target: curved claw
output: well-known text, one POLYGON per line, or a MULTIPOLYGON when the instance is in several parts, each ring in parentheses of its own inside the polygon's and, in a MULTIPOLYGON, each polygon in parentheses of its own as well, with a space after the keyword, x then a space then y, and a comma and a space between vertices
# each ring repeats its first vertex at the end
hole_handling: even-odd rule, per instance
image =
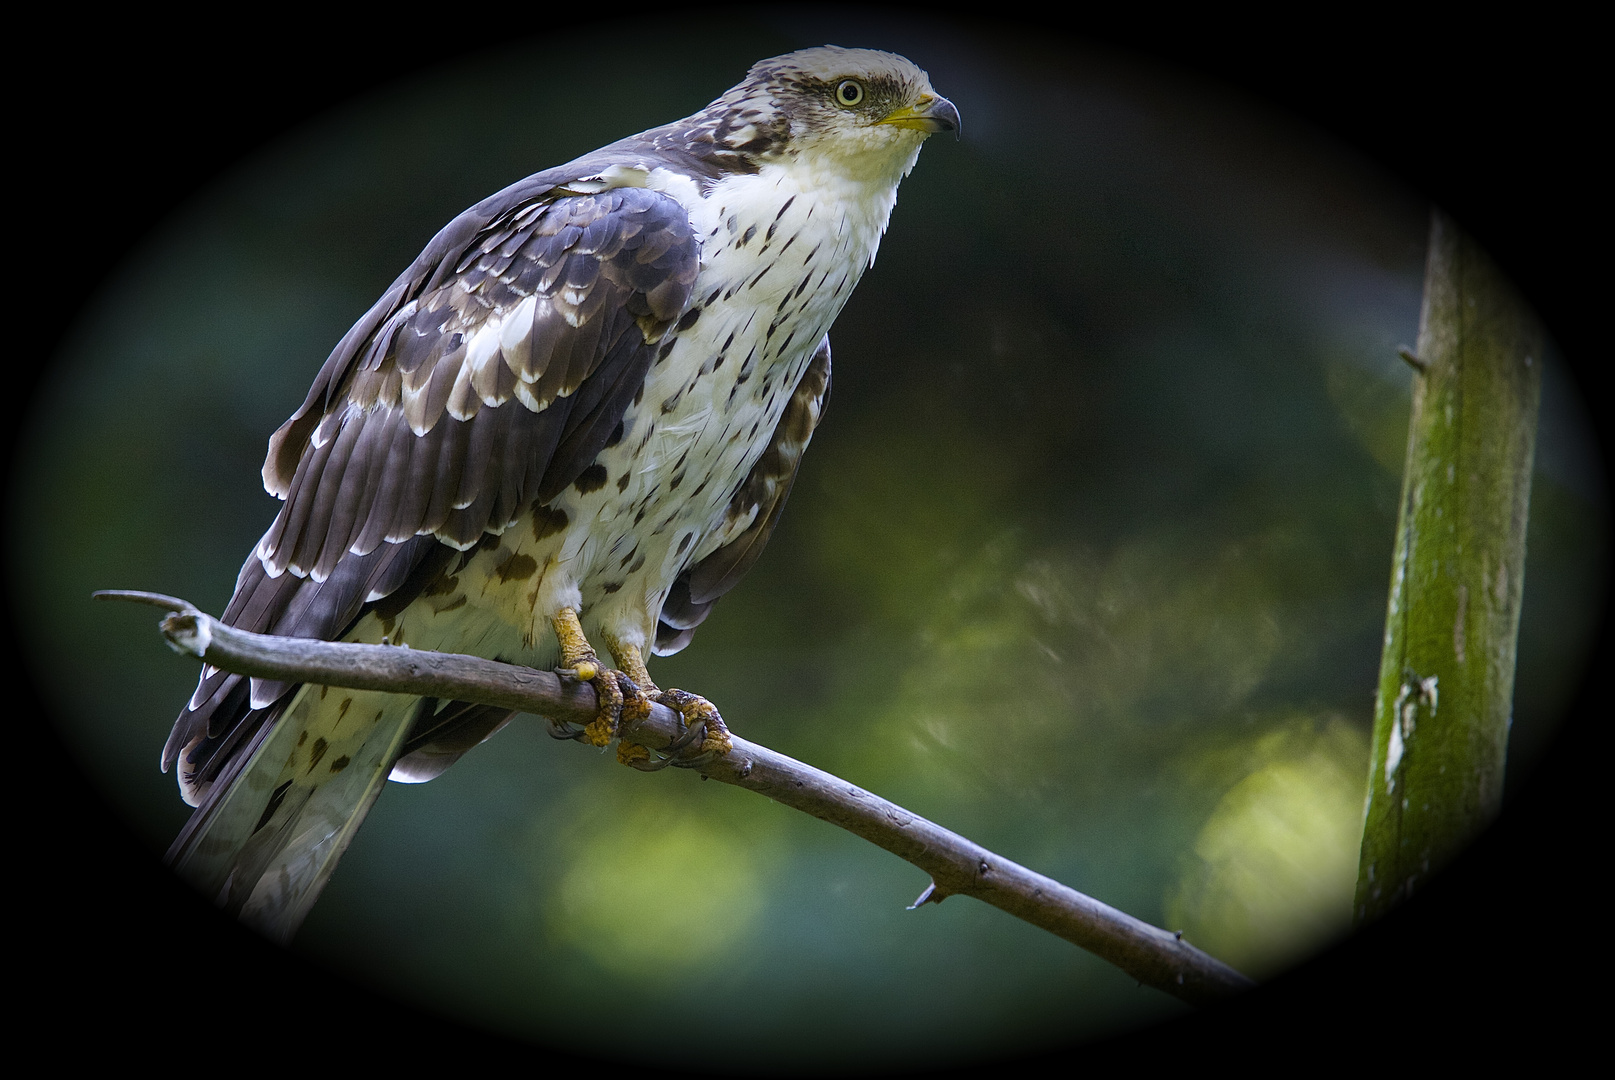
POLYGON ((671 765, 685 765, 686 761, 677 757, 677 753, 696 741, 698 737, 704 737, 705 723, 699 723, 695 726, 688 728, 659 752, 640 744, 631 742, 625 738, 618 746, 618 762, 644 772, 660 771, 671 765))
POLYGON ((709 700, 683 690, 670 689, 659 692, 659 702, 679 710, 687 729, 667 749, 679 757, 670 763, 682 767, 696 767, 728 752, 733 747, 728 731, 717 709, 709 700), (681 752, 693 744, 699 749, 695 754, 687 754, 681 752))
POLYGON ((546 717, 545 719, 549 736, 558 740, 570 740, 574 741, 582 738, 585 732, 585 728, 563 721, 559 721, 546 717))
POLYGON ((706 726, 704 722, 699 721, 695 724, 688 727, 677 737, 664 748, 663 752, 671 756, 688 747, 692 744, 700 745, 705 740, 706 726))

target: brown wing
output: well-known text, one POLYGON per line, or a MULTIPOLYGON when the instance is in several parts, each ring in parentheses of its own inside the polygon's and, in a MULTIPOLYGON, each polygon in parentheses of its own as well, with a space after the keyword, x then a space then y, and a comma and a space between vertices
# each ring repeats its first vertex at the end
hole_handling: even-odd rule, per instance
POLYGON ((329 362, 304 405, 275 435, 265 468, 266 486, 287 502, 257 551, 270 571, 325 578, 340 559, 428 533, 462 550, 511 524, 534 501, 553 497, 595 459, 639 388, 658 342, 685 307, 699 266, 699 249, 683 209, 668 197, 644 189, 626 188, 517 206, 477 236, 447 274, 436 273, 419 294, 401 303, 339 372, 329 362), (287 451, 299 445, 295 468, 287 451))
MULTIPOLYGON (((273 437, 264 469, 266 487, 286 503, 242 571, 223 621, 259 632, 329 639, 339 637, 371 606, 404 606, 459 554, 515 522, 527 507, 548 500, 578 477, 606 445, 639 387, 667 330, 685 309, 699 266, 699 246, 682 207, 665 195, 633 187, 577 196, 535 178, 469 210, 444 230, 332 352, 301 407, 273 437)), ((180 760, 181 788, 193 802, 287 700, 296 685, 207 670, 164 748, 163 768, 180 760)))
POLYGON ((805 451, 828 403, 831 377, 831 353, 827 334, 802 375, 774 430, 767 447, 732 498, 727 512, 729 520, 751 520, 751 525, 726 544, 683 571, 673 584, 662 610, 653 652, 665 656, 684 649, 719 597, 734 587, 758 559, 777 523, 805 451))

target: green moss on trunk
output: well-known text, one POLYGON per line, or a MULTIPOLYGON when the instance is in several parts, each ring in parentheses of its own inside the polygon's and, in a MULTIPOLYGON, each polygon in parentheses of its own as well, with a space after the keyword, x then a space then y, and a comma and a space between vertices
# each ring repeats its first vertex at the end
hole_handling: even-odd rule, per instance
POLYGON ((1375 729, 1355 911, 1359 920, 1371 919, 1412 894, 1418 882, 1448 861, 1494 817, 1500 803, 1510 720, 1544 335, 1532 312, 1476 243, 1438 213, 1433 216, 1414 378, 1413 405, 1375 717, 1375 729))

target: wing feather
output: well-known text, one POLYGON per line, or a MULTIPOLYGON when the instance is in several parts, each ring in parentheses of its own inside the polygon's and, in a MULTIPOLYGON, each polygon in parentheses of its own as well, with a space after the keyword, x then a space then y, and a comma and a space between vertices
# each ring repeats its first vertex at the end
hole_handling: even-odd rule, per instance
MULTIPOLYGON (((612 388, 648 367, 654 346, 687 303, 699 265, 699 245, 681 207, 666 195, 625 187, 591 195, 544 196, 536 205, 515 205, 468 239, 457 260, 448 252, 438 258, 461 267, 457 275, 406 273, 388 311, 370 312, 371 337, 345 341, 348 356, 332 355, 304 406, 276 433, 265 468, 266 484, 287 501, 261 549, 272 571, 327 571, 332 554, 426 532, 457 545, 475 540, 468 514, 488 477, 472 472, 473 483, 460 491, 476 439, 445 436, 459 422, 480 426, 514 402, 561 432, 552 436, 520 421, 505 431, 508 450, 523 450, 513 475, 506 475, 476 534, 507 528, 543 486, 558 491, 576 476, 551 475, 551 462, 540 455, 571 435, 581 419, 604 419, 567 401, 613 358, 628 362, 607 375, 612 388), (373 425, 393 426, 404 422, 421 443, 390 439, 379 485, 368 482, 375 449, 354 455, 354 442, 373 425), (408 283, 428 277, 426 290, 409 293, 408 283), (303 442, 295 467, 289 468, 292 445, 303 442), (343 483, 348 467, 363 470, 353 483, 343 483), (353 511, 334 509, 342 498, 356 500, 353 511), (332 529, 346 522, 349 536, 332 529), (378 536, 378 509, 386 522, 378 536)), ((568 467, 582 471, 591 461, 569 459, 568 467)))
MULTIPOLYGON (((297 412, 273 435, 263 471, 265 486, 285 503, 242 571, 223 621, 260 632, 336 640, 369 610, 401 610, 443 571, 449 557, 512 525, 527 508, 569 486, 603 448, 653 361, 655 347, 688 305, 701 251, 682 207, 666 195, 635 187, 579 196, 558 189, 552 172, 531 178, 475 206, 451 223, 336 346, 297 412)), ((182 790, 193 804, 234 771, 291 699, 296 685, 206 670, 164 749, 163 768, 178 765, 182 790)), ((416 774, 433 774, 507 719, 508 714, 458 708, 406 743, 416 774)))

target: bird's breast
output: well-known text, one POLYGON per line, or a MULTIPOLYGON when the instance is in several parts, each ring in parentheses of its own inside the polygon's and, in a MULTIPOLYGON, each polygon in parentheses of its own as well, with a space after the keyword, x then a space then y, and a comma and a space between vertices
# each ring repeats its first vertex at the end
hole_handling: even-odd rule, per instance
POLYGON ((452 595, 434 596, 434 618, 484 626, 489 639, 518 633, 523 644, 511 658, 543 664, 548 657, 547 618, 562 606, 578 607, 590 635, 608 627, 617 638, 652 640, 663 601, 679 573, 750 526, 750 516, 730 513, 730 502, 765 449, 813 353, 872 258, 884 216, 875 225, 814 189, 800 187, 785 170, 765 171, 714 185, 705 199, 684 190, 671 193, 685 201, 702 247, 702 264, 689 307, 663 341, 614 441, 574 483, 475 553, 458 576, 452 595))

